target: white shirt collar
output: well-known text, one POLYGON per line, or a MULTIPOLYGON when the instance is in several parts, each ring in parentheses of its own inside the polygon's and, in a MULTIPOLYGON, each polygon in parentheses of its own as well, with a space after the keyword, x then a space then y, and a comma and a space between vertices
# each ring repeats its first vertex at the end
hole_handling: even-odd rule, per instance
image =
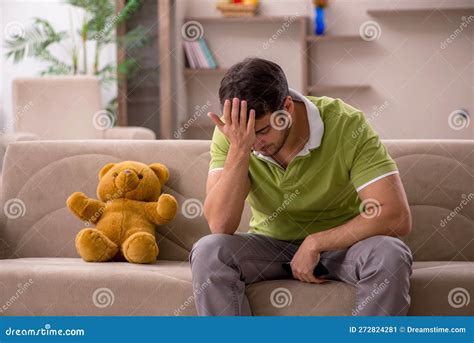
MULTIPOLYGON (((324 124, 321 118, 319 110, 315 105, 300 93, 293 89, 289 88, 289 92, 291 97, 297 100, 301 101, 305 104, 309 126, 310 134, 309 138, 307 142, 300 152, 295 156, 304 156, 310 153, 310 150, 317 148, 321 145, 322 138, 324 133, 324 124)), ((260 158, 264 159, 273 163, 280 166, 274 159, 269 156, 266 156, 256 151, 253 151, 254 155, 260 158)))

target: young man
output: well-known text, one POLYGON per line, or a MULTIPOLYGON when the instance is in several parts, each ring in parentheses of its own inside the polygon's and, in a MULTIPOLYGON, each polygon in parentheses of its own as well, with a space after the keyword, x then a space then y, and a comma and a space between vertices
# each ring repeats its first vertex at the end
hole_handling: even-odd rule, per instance
POLYGON ((303 282, 319 284, 329 279, 338 280, 355 285, 357 292, 354 315, 406 315, 410 304, 409 290, 412 258, 409 248, 397 237, 411 232, 411 214, 396 165, 366 120, 363 113, 340 100, 327 97, 305 97, 289 88, 283 70, 273 62, 257 58, 249 58, 231 67, 221 82, 219 94, 224 116, 208 113, 216 125, 211 146, 211 158, 204 212, 212 233, 195 242, 190 255, 197 311, 199 315, 252 315, 244 285, 264 280, 289 278, 281 263, 290 262, 293 277, 303 282), (252 215, 249 233, 236 233, 246 198, 251 207, 252 215), (330 271, 324 278, 313 276, 313 270, 319 261, 330 271), (382 284, 386 286, 375 297, 373 291, 382 284))

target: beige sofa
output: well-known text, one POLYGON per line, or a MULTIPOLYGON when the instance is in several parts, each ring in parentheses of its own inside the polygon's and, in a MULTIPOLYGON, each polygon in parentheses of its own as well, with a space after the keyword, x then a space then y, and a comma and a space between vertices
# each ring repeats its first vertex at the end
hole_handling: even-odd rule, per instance
POLYGON ((35 134, 39 139, 50 140, 75 139, 155 139, 155 133, 151 130, 144 127, 116 126, 110 113, 103 109, 101 93, 100 82, 97 77, 88 75, 59 75, 28 78, 17 78, 12 81, 12 106, 14 115, 13 122, 15 131, 12 135, 19 135, 21 139, 25 133, 35 134))
POLYGON ((0 134, 0 177, 4 153, 8 144, 16 141, 35 140, 98 139, 123 139, 152 140, 156 139, 155 133, 150 128, 131 126, 116 126, 111 114, 104 110, 102 104, 100 82, 97 77, 88 75, 61 75, 57 76, 49 76, 14 79, 12 83, 12 91, 13 131, 5 129, 0 134))
MULTIPOLYGON (((199 204, 204 200, 209 154, 209 141, 145 141, 90 140, 86 141, 50 141, 20 142, 9 145, 5 158, 0 235, 0 315, 195 315, 188 252, 195 241, 209 232, 199 204), (186 205, 171 224, 157 229, 160 251, 159 260, 155 265, 135 265, 124 263, 87 263, 78 258, 74 246, 74 236, 84 225, 65 208, 66 198, 74 191, 81 190, 94 197, 98 171, 105 163, 128 159, 137 160, 145 163, 160 162, 170 167, 171 177, 165 190, 175 196, 181 205, 186 205)), ((404 141, 385 141, 399 167, 413 213, 413 232, 403 239, 412 249, 415 261, 411 287, 411 315, 473 315, 474 277, 474 240, 473 161, 474 141, 404 141)), ((250 285, 246 290, 255 315, 350 315, 355 297, 355 288, 337 281, 318 285, 302 283, 294 280, 271 280, 250 285), (278 287, 288 288, 292 295, 291 305, 279 308, 271 305, 270 294, 278 287)), ((247 207, 239 229, 245 231, 249 213, 247 207)))

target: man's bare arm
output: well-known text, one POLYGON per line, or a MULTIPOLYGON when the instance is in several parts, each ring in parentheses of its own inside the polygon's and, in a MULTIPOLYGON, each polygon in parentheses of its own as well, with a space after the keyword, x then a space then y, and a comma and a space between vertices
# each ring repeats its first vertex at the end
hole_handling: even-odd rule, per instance
POLYGON ((207 184, 207 194, 204 206, 204 212, 212 233, 222 233, 233 234, 236 230, 240 222, 246 198, 250 189, 250 181, 248 175, 248 156, 239 151, 233 152, 231 147, 223 170, 214 171, 209 173, 207 184))
POLYGON ((398 174, 386 177, 368 186, 359 192, 359 197, 367 206, 365 211, 342 225, 323 231, 308 235, 301 245, 291 261, 293 275, 298 279, 304 282, 320 283, 325 281, 313 276, 313 271, 320 258, 320 253, 326 251, 345 249, 359 241, 377 235, 402 236, 411 232, 411 215, 404 189, 398 174))
POLYGON ((239 110, 239 99, 233 99, 232 106, 228 100, 224 103, 224 115, 225 125, 215 113, 208 114, 217 126, 228 138, 230 142, 230 146, 223 169, 209 172, 206 188, 206 199, 204 205, 204 214, 207 220, 212 233, 218 233, 233 234, 236 230, 240 222, 246 199, 250 189, 250 180, 248 174, 251 148, 255 139, 254 125, 255 119, 255 111, 251 109, 249 118, 247 123, 247 105, 245 101, 240 102, 240 112, 239 110))
POLYGON ((315 248, 318 252, 333 250, 344 249, 352 245, 361 240, 377 235, 402 236, 411 232, 411 215, 405 192, 402 183, 398 174, 394 174, 386 177, 366 187, 359 192, 359 196, 363 202, 367 204, 366 212, 364 212, 342 225, 332 229, 327 230, 310 235, 315 248))

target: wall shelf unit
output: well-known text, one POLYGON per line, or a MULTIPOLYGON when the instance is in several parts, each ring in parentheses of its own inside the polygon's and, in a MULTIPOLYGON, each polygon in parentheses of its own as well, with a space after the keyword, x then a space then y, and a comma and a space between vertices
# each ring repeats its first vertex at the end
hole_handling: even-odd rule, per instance
MULTIPOLYGON (((251 24, 256 23, 279 23, 289 20, 292 16, 265 16, 243 17, 210 17, 212 16, 207 17, 203 16, 204 17, 186 17, 184 22, 191 21, 196 21, 202 23, 225 23, 223 24, 232 23, 247 23, 251 24)), ((308 18, 306 17, 300 16, 297 18, 308 18)))
POLYGON ((386 15, 396 15, 401 14, 405 15, 410 14, 420 14, 424 12, 441 11, 441 12, 464 11, 474 11, 474 6, 470 7, 445 7, 442 6, 438 7, 432 7, 410 8, 388 8, 368 9, 367 12, 368 14, 373 16, 386 15))
POLYGON ((184 75, 187 76, 206 75, 211 75, 215 74, 218 75, 225 74, 228 69, 226 68, 206 69, 201 69, 185 68, 184 71, 184 75))
MULTIPOLYGON (((372 87, 368 84, 352 83, 348 80, 346 83, 316 84, 311 80, 312 70, 310 63, 311 50, 314 45, 326 42, 347 42, 368 43, 358 33, 341 35, 333 35, 329 33, 321 36, 310 34, 309 30, 310 18, 306 16, 257 16, 253 17, 230 18, 218 17, 186 17, 183 22, 195 21, 204 26, 212 24, 213 28, 219 25, 236 24, 249 25, 280 24, 292 19, 293 25, 297 25, 298 35, 298 43, 300 47, 297 58, 301 61, 300 77, 301 81, 300 87, 303 92, 309 95, 320 94, 329 91, 335 91, 368 90, 372 87)), ((216 69, 194 69, 187 67, 183 67, 183 74, 186 82, 194 78, 213 76, 222 77, 228 69, 227 67, 220 67, 216 69)), ((194 130, 197 135, 189 138, 200 138, 199 134, 212 132, 212 125, 202 124, 194 130)))
POLYGON ((361 35, 335 35, 328 34, 319 36, 315 35, 310 35, 306 36, 306 41, 310 43, 322 42, 331 41, 360 41, 367 42, 359 36, 361 35))
POLYGON ((321 83, 323 84, 317 84, 308 86, 307 89, 307 93, 310 94, 318 93, 327 91, 336 90, 348 90, 355 89, 368 90, 372 87, 371 86, 370 84, 356 84, 358 83, 350 84, 351 83, 343 84, 327 84, 321 83))

